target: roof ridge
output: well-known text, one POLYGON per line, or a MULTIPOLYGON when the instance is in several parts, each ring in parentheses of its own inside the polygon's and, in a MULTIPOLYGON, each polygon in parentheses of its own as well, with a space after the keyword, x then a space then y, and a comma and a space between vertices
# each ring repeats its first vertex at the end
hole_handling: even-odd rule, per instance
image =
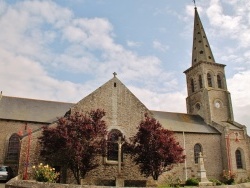
POLYGON ((185 115, 196 116, 200 116, 196 114, 190 114, 186 113, 182 112, 184 113, 178 112, 171 112, 167 111, 155 110, 151 110, 149 111, 156 112, 161 112, 166 113, 179 114, 185 115))
POLYGON ((75 104, 77 103, 69 102, 58 101, 52 100, 39 99, 31 98, 19 97, 11 96, 7 96, 3 95, 0 97, 5 98, 21 99, 33 101, 42 101, 47 102, 58 103, 71 104, 75 104))

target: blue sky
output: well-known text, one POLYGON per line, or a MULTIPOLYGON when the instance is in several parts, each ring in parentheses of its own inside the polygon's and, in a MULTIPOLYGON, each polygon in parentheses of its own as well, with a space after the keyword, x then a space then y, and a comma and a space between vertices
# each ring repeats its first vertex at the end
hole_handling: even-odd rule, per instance
MULTIPOLYGON (((186 81, 183 71, 191 66, 191 56, 194 8, 193 0, 167 1, 159 0, 155 1, 151 0, 70 0, 16 1, 12 0, 6 1, 0 0, 0 90, 4 91, 2 95, 69 102, 77 102, 113 77, 113 72, 117 72, 119 78, 150 110, 158 110, 180 112, 186 112, 185 100, 186 96, 186 81)), ((250 95, 250 0, 196 0, 197 7, 210 44, 217 63, 226 64, 226 73, 228 89, 231 93, 235 117, 237 121, 250 127, 250 95)))

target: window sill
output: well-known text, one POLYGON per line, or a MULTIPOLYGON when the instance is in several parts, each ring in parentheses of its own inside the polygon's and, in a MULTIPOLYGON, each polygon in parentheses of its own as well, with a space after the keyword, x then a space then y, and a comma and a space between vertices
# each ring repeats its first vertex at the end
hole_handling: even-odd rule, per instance
MULTIPOLYGON (((118 161, 112 160, 108 160, 105 156, 104 160, 104 164, 111 165, 118 165, 118 161)), ((123 165, 123 162, 120 163, 123 165)))
POLYGON ((242 169, 244 168, 240 169, 237 169, 237 172, 240 173, 245 173, 246 171, 246 169, 242 169))
POLYGON ((118 161, 109 160, 105 160, 105 164, 114 165, 118 165, 118 161))

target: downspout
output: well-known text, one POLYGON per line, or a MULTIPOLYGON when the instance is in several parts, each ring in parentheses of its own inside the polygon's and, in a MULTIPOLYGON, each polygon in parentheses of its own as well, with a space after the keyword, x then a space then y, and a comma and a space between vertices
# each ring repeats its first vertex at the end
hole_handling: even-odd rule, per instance
POLYGON ((183 141, 184 145, 183 143, 184 151, 184 153, 185 157, 184 164, 185 172, 184 170, 185 174, 185 180, 187 180, 187 167, 186 154, 186 149, 185 138, 185 134, 183 130, 183 141))

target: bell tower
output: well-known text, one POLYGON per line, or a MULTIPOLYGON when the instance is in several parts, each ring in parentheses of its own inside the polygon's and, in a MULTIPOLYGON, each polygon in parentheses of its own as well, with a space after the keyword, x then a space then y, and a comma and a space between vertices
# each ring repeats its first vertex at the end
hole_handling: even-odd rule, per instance
POLYGON ((209 124, 213 121, 217 122, 222 121, 232 121, 234 120, 230 94, 227 88, 225 73, 224 69, 225 65, 216 63, 202 24, 196 6, 195 8, 194 26, 193 35, 192 62, 192 66, 185 71, 184 72, 186 75, 187 91, 188 95, 186 99, 187 113, 192 114, 197 114, 204 118, 205 122, 209 124))

